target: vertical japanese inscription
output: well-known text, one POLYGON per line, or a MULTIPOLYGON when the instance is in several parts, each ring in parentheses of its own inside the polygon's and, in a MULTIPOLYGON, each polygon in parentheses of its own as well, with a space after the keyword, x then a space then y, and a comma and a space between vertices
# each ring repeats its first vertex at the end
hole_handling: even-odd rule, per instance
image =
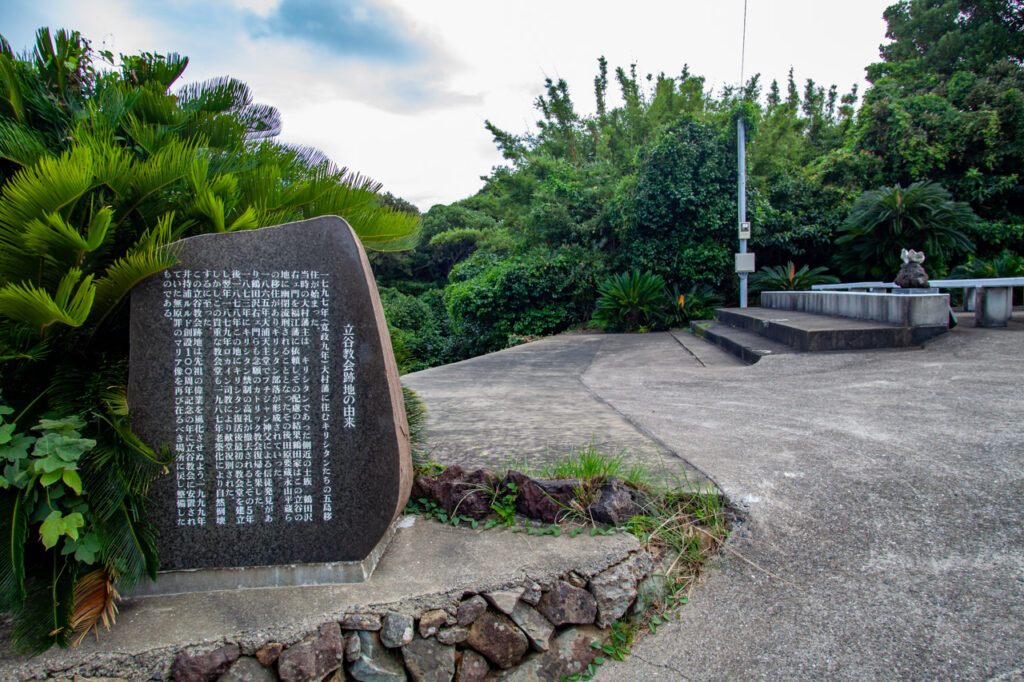
MULTIPOLYGON (((313 270, 179 270, 163 273, 164 317, 170 320, 175 346, 174 380, 177 526, 205 526, 208 519, 208 457, 213 456, 213 520, 216 525, 286 522, 312 522, 316 513, 325 521, 333 519, 331 454, 332 402, 330 302, 329 275, 313 270), (313 500, 316 487, 320 488, 319 500, 313 500)), ((342 429, 356 427, 354 325, 345 324, 342 335, 344 360, 342 429)))

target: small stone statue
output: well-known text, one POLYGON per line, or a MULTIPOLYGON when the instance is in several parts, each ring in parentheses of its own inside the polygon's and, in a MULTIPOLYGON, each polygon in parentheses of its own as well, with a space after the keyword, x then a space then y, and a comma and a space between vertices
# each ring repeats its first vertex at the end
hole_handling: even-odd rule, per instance
POLYGON ((922 252, 906 249, 901 250, 901 257, 904 263, 895 279, 895 284, 902 288, 928 288, 929 284, 929 277, 922 265, 925 259, 925 254, 922 252))

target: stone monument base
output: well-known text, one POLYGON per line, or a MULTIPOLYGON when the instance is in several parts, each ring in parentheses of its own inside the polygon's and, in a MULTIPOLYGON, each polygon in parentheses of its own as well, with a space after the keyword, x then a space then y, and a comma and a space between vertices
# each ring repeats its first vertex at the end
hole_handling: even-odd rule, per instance
POLYGON ((157 582, 147 581, 141 582, 126 596, 131 598, 251 588, 291 587, 359 583, 365 582, 370 578, 388 545, 395 535, 401 516, 390 525, 382 538, 366 557, 360 561, 346 561, 300 564, 175 570, 157 572, 157 582))

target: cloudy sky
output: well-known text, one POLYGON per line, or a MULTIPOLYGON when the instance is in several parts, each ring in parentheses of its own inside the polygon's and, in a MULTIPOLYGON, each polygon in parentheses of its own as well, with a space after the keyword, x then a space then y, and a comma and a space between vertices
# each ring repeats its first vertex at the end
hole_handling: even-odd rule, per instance
MULTIPOLYGON (((532 105, 547 78, 566 78, 579 112, 593 112, 593 81, 599 56, 604 55, 612 68, 637 63, 639 73, 678 75, 685 64, 715 91, 740 79, 744 0, 634 0, 628 3, 597 0, 44 0, 4 0, 0 5, 0 31, 18 51, 31 47, 36 27, 79 29, 95 46, 118 53, 177 52, 191 57, 181 84, 229 74, 249 84, 257 100, 277 107, 283 115, 282 141, 320 147, 338 163, 384 183, 384 188, 424 209, 471 195, 481 187, 480 179, 502 160, 484 126, 485 118, 513 133, 531 131, 538 116, 532 105)), ((745 74, 761 73, 764 84, 785 79, 791 66, 800 85, 807 78, 848 91, 855 82, 864 90, 864 66, 876 60, 886 27, 881 13, 893 0, 748 0, 745 74)))

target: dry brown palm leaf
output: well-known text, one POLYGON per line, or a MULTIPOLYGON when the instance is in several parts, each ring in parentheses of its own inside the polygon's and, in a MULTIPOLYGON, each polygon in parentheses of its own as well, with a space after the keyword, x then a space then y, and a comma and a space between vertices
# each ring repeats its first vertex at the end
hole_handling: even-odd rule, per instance
POLYGON ((114 586, 110 576, 105 569, 96 569, 85 576, 76 584, 74 596, 74 608, 71 620, 71 624, 77 636, 73 645, 78 645, 90 630, 95 630, 98 640, 98 625, 101 621, 108 631, 116 619, 117 611, 116 602, 121 599, 114 586))

